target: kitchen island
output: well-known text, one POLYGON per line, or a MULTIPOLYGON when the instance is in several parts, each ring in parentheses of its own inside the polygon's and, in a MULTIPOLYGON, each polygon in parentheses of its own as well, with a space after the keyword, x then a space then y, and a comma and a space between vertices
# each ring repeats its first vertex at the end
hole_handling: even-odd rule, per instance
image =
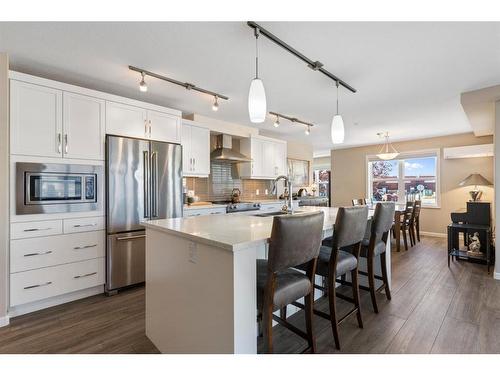
MULTIPOLYGON (((273 216, 262 217, 233 214, 170 219, 152 220, 143 223, 146 228, 146 334, 162 353, 257 353, 257 334, 256 259, 267 257, 267 244, 271 233, 273 216)), ((297 214, 322 210, 325 214, 323 238, 332 236, 337 209, 326 207, 301 207, 297 214)), ((389 280, 391 275, 390 258, 390 243, 386 255, 389 280)))

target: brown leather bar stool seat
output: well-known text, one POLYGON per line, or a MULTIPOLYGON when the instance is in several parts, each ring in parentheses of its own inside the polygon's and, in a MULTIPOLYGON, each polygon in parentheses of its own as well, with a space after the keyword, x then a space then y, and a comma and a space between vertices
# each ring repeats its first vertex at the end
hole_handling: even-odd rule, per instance
POLYGON ((314 353, 316 349, 312 326, 314 291, 314 278, 321 242, 323 230, 324 213, 322 211, 305 214, 274 216, 272 231, 269 243, 268 260, 261 259, 257 261, 257 299, 258 319, 262 322, 266 349, 268 353, 273 353, 272 326, 273 319, 277 322, 308 341, 309 349, 314 353), (283 308, 301 298, 304 298, 305 303, 303 307, 305 311, 306 333, 291 324, 283 317, 276 316, 272 313, 283 308), (300 265, 304 265, 305 273, 299 271, 294 268, 300 265))
MULTIPOLYGON (((316 269, 316 274, 325 277, 327 281, 327 288, 316 284, 313 286, 317 289, 328 292, 328 297, 330 310, 328 314, 314 308, 314 313, 319 316, 330 320, 336 348, 340 350, 339 332, 338 327, 343 321, 356 312, 359 328, 363 327, 359 298, 358 275, 359 253, 361 245, 366 229, 368 214, 368 206, 357 206, 353 207, 339 207, 333 232, 332 247, 321 246, 316 269), (351 277, 352 297, 341 294, 336 291, 336 282, 341 282, 348 273, 351 277), (336 299, 337 297, 354 304, 353 308, 342 317, 338 319, 336 308, 336 299)), ((294 306, 303 307, 299 302, 293 302, 294 306)), ((299 269, 305 269, 302 265, 299 269)))
POLYGON ((389 233, 393 225, 393 220, 395 212, 395 204, 392 202, 386 202, 382 203, 377 203, 374 214, 367 231, 369 236, 363 239, 360 256, 367 258, 367 272, 359 271, 359 273, 368 277, 369 287, 360 286, 360 289, 370 291, 373 308, 376 314, 378 310, 376 296, 376 292, 381 289, 385 289, 387 299, 390 300, 391 296, 388 280, 386 261, 386 249, 389 233), (375 275, 375 259, 380 256, 382 275, 375 275), (377 290, 375 287, 375 279, 383 281, 382 286, 377 290))

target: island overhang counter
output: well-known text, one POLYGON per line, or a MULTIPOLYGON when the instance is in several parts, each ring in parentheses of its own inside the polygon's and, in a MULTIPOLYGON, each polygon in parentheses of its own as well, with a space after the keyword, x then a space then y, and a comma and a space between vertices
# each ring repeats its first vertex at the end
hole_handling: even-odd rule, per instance
MULTIPOLYGON (((225 214, 145 221, 146 235, 146 335, 162 353, 257 353, 257 329, 256 260, 267 257, 267 245, 272 229, 273 217, 260 217, 236 214, 225 214)), ((325 215, 322 238, 331 237, 338 208, 318 207, 300 207, 300 212, 324 211, 325 215)), ((390 247, 388 242, 386 259, 389 279, 391 274, 390 247)), ((293 306, 289 310, 290 315, 296 311, 293 306)), ((360 268, 366 267, 362 259, 360 268)))

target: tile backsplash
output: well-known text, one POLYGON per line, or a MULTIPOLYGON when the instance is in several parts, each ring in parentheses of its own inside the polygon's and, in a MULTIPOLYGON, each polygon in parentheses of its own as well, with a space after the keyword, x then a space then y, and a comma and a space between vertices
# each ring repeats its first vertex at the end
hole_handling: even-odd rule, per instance
POLYGON ((272 180, 263 180, 243 179, 239 178, 238 167, 236 164, 232 164, 221 162, 211 162, 211 173, 208 178, 203 178, 185 177, 185 185, 188 190, 194 190, 195 194, 199 197, 200 201, 209 201, 228 200, 230 199, 233 188, 238 188, 241 192, 241 200, 272 199, 276 198, 276 195, 271 195, 272 184, 272 180), (259 195, 255 194, 259 189, 259 195), (268 194, 265 193, 267 189, 268 194))

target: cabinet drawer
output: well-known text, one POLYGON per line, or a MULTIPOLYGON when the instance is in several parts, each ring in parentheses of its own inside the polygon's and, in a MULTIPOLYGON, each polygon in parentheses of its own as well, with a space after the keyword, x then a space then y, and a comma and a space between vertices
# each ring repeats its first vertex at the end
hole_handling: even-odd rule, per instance
POLYGON ((224 207, 220 207, 222 208, 201 209, 193 210, 194 209, 186 210, 185 209, 183 217, 190 217, 207 215, 224 214, 226 213, 226 208, 224 207))
POLYGON ((104 231, 96 231, 38 238, 13 240, 10 243, 10 272, 14 273, 62 264, 103 257, 105 253, 105 236, 104 231))
POLYGON ((104 257, 90 260, 34 270, 12 274, 10 280, 10 305, 15 306, 71 292, 104 284, 104 257))
POLYGON ((63 229, 64 227, 64 233, 72 233, 103 230, 105 225, 104 222, 105 221, 103 216, 100 217, 94 217, 71 219, 64 219, 63 229))
POLYGON ((63 233, 62 220, 52 220, 48 221, 27 222, 19 223, 11 223, 11 239, 31 238, 34 237, 47 236, 61 234, 63 233))

